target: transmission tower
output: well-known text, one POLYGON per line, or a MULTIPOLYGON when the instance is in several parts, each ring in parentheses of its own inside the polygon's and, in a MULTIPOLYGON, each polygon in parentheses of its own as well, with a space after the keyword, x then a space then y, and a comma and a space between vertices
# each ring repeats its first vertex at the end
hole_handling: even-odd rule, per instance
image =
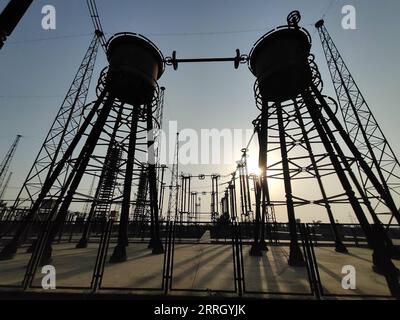
POLYGON ((135 207, 133 215, 133 221, 136 227, 138 236, 142 231, 145 225, 147 225, 149 218, 149 205, 148 196, 149 194, 148 189, 149 185, 148 182, 148 178, 147 165, 143 163, 140 174, 135 204, 135 207))
POLYGON ((219 214, 218 206, 219 200, 218 201, 219 196, 219 192, 218 191, 220 175, 218 174, 213 174, 211 177, 212 186, 211 197, 210 209, 211 215, 211 219, 214 223, 218 220, 219 214))
POLYGON ((387 195, 388 203, 376 191, 372 182, 360 166, 358 167, 364 189, 370 199, 372 204, 378 215, 391 215, 388 226, 389 226, 394 217, 400 225, 400 215, 398 210, 391 210, 399 206, 400 186, 400 164, 397 158, 365 99, 326 28, 323 19, 314 24, 318 31, 328 66, 348 135, 357 148, 368 165, 379 179, 387 195))
POLYGON ((15 153, 17 147, 21 137, 23 137, 21 135, 17 135, 15 139, 7 153, 0 165, 0 191, 1 189, 8 172, 11 163, 15 153))
POLYGON ((4 185, 0 187, 0 203, 2 202, 4 195, 8 187, 10 181, 13 174, 13 172, 10 172, 8 176, 6 181, 5 181, 4 185))
POLYGON ((172 168, 171 178, 171 182, 169 188, 169 196, 167 214, 167 221, 171 221, 171 215, 174 214, 174 220, 177 221, 179 220, 178 208, 179 194, 179 174, 178 170, 179 166, 179 133, 176 133, 176 142, 174 154, 174 162, 172 168))
MULTIPOLYGON (((27 204, 32 205, 39 194, 45 182, 50 176, 57 165, 63 157, 71 142, 77 133, 81 123, 87 96, 91 81, 98 50, 99 40, 102 36, 102 32, 95 32, 92 40, 75 77, 48 133, 42 146, 26 178, 13 206, 14 209, 27 204)), ((69 171, 70 165, 66 163, 47 196, 50 199, 58 195, 64 185, 66 177, 69 171)))

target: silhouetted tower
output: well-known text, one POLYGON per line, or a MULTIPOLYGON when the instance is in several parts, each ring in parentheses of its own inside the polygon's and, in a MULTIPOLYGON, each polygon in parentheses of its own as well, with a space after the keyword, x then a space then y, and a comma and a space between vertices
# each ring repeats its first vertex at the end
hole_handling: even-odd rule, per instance
POLYGON ((192 176, 189 174, 183 174, 182 172, 181 177, 181 191, 180 204, 179 217, 179 221, 182 222, 189 219, 189 217, 192 206, 191 186, 192 176))
POLYGON ((10 172, 6 180, 2 186, 0 186, 0 203, 2 202, 4 195, 7 190, 9 183, 13 174, 13 172, 10 172))
POLYGON ((139 178, 138 189, 136 197, 134 213, 133 218, 134 223, 136 224, 140 232, 147 223, 149 219, 149 207, 148 194, 149 196, 148 189, 148 178, 147 165, 143 164, 140 174, 139 178))
POLYGON ((162 54, 152 42, 141 35, 130 33, 118 33, 111 38, 107 44, 107 57, 110 65, 102 71, 97 86, 97 100, 85 108, 84 120, 63 155, 44 184, 39 195, 24 220, 19 226, 11 242, 6 245, 0 255, 4 259, 11 258, 15 255, 21 236, 45 199, 75 150, 79 152, 72 163, 72 167, 59 194, 55 205, 50 213, 42 234, 35 246, 35 250, 39 250, 38 258, 42 264, 48 263, 51 258, 53 240, 65 221, 70 206, 84 174, 110 166, 108 158, 114 155, 114 149, 119 148, 122 154, 118 168, 119 177, 122 181, 122 190, 118 198, 121 203, 121 210, 118 228, 118 241, 109 262, 119 262, 127 260, 126 247, 128 243, 128 226, 131 204, 131 197, 135 165, 139 160, 140 153, 136 151, 147 147, 148 159, 149 191, 151 218, 151 246, 155 255, 164 251, 160 238, 158 219, 158 206, 156 169, 154 153, 148 151, 152 149, 154 142, 151 137, 155 124, 153 115, 159 104, 159 92, 157 81, 164 72, 164 59, 162 54), (99 152, 107 146, 108 150, 105 156, 94 155, 95 149, 99 152), (80 142, 84 143, 80 149, 76 148, 80 142))
POLYGON ((2 48, 8 36, 12 35, 11 34, 30 6, 34 0, 10 0, 9 2, 0 15, 0 49, 2 48))
POLYGON ((154 135, 154 149, 155 159, 157 171, 157 179, 159 182, 158 188, 159 196, 159 214, 161 218, 163 216, 162 211, 163 213, 164 188, 165 185, 164 180, 165 169, 167 168, 165 164, 160 163, 161 158, 162 136, 163 117, 164 109, 165 87, 160 87, 159 105, 156 111, 155 117, 154 117, 157 124, 156 128, 154 135))
POLYGON ((91 205, 89 213, 85 222, 85 227, 81 238, 76 246, 78 248, 86 248, 88 241, 92 224, 99 222, 104 222, 108 219, 113 201, 121 160, 122 154, 122 148, 115 145, 115 136, 112 134, 110 141, 109 147, 105 158, 104 163, 98 183, 94 199, 91 205))
POLYGON ((190 205, 189 210, 187 214, 187 221, 190 222, 196 222, 198 214, 199 207, 198 200, 198 192, 195 191, 190 193, 190 197, 191 197, 190 201, 190 205))
POLYGON ((238 162, 237 169, 239 174, 240 190, 241 214, 242 220, 248 222, 252 219, 251 197, 250 196, 250 186, 248 170, 247 161, 248 153, 247 155, 248 149, 243 147, 242 152, 242 159, 238 162))
POLYGON ((155 129, 154 137, 155 145, 155 156, 157 164, 157 167, 161 169, 160 161, 161 147, 162 147, 161 140, 161 131, 163 123, 164 102, 165 96, 165 87, 160 87, 159 105, 156 111, 156 113, 154 117, 157 122, 157 129, 155 129))
MULTIPOLYGON (((259 195, 266 193, 270 179, 279 179, 284 185, 284 200, 278 203, 285 206, 288 215, 290 240, 289 264, 293 266, 304 266, 304 260, 298 242, 296 223, 295 208, 312 204, 324 207, 329 218, 335 238, 337 251, 346 251, 339 235, 333 215, 332 204, 343 203, 350 204, 366 236, 367 241, 373 251, 373 261, 375 270, 384 274, 393 295, 399 296, 400 292, 396 269, 391 260, 384 234, 384 230, 380 224, 370 224, 364 211, 363 203, 374 220, 377 216, 372 207, 368 205, 367 197, 351 166, 350 158, 356 159, 387 204, 389 200, 383 187, 358 150, 336 116, 337 104, 331 99, 321 94, 323 84, 318 69, 310 52, 311 46, 311 37, 305 29, 299 27, 300 13, 294 10, 287 18, 288 24, 271 31, 262 37, 255 45, 250 53, 249 68, 257 78, 255 89, 256 103, 262 114, 254 121, 259 138, 259 166, 261 170, 258 197, 261 208, 266 206, 266 197, 259 195), (280 159, 273 163, 267 161, 272 154, 279 152, 280 159), (321 199, 309 199, 309 197, 319 193, 321 199), (306 187, 309 194, 303 193, 306 187)), ((261 255, 259 236, 259 225, 261 221, 260 205, 256 206, 256 216, 255 240, 250 252, 254 255, 261 255)))
POLYGON ((231 221, 238 222, 237 209, 236 186, 236 171, 232 173, 232 177, 228 184, 228 186, 225 192, 225 208, 226 212, 229 216, 231 221))
POLYGON ((21 135, 17 135, 6 155, 2 161, 0 165, 0 189, 1 189, 8 173, 9 168, 14 156, 17 147, 20 140, 22 136, 21 135))
POLYGON ((352 141, 358 149, 366 162, 378 178, 388 196, 387 198, 392 206, 388 207, 385 200, 376 191, 372 182, 359 165, 360 174, 365 191, 370 198, 373 206, 378 215, 386 215, 390 213, 389 226, 394 217, 400 225, 400 215, 398 211, 392 212, 391 207, 399 207, 400 203, 400 164, 395 154, 361 92, 324 24, 324 20, 319 20, 315 25, 318 31, 324 52, 344 121, 347 132, 352 141))
POLYGON ((167 214, 167 221, 171 221, 171 218, 173 214, 174 221, 178 221, 179 217, 179 210, 178 206, 179 200, 179 174, 178 169, 179 171, 179 134, 177 131, 176 136, 176 142, 175 147, 173 164, 171 174, 171 179, 169 189, 169 196, 167 214))
MULTIPOLYGON (((67 93, 52 125, 29 172, 26 178, 13 206, 14 210, 22 206, 26 206, 30 207, 36 200, 44 184, 53 172, 55 168, 62 159, 67 149, 70 145, 77 133, 82 122, 87 96, 91 81, 100 41, 103 35, 100 31, 96 31, 67 93)), ((61 171, 58 177, 46 196, 49 200, 58 196, 64 186, 65 180, 71 168, 72 162, 67 161, 61 171)))
POLYGON ((219 202, 219 183, 220 175, 214 173, 211 177, 212 186, 211 197, 210 211, 211 213, 211 221, 216 222, 219 216, 218 204, 219 202))

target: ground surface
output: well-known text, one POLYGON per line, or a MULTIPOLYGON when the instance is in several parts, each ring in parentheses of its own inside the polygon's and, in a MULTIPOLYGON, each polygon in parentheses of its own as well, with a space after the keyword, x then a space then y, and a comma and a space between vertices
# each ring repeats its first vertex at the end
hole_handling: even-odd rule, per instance
MULTIPOLYGON (((183 244, 176 243, 174 252, 171 294, 185 295, 186 290, 192 291, 203 290, 209 293, 218 291, 235 293, 234 268, 232 246, 228 244, 183 244)), ((369 249, 363 248, 349 247, 349 254, 336 253, 332 247, 316 247, 315 249, 321 280, 325 294, 340 295, 390 295, 384 277, 373 272, 371 258, 372 253, 369 249), (345 265, 353 265, 356 270, 356 282, 357 288, 353 290, 344 290, 341 285, 343 276, 341 268, 345 265)), ((253 257, 249 255, 250 246, 243 245, 245 291, 251 295, 265 293, 280 293, 305 294, 310 293, 310 287, 306 267, 291 267, 287 264, 288 252, 288 246, 270 246, 268 251, 261 257, 253 257)), ((128 261, 112 265, 108 261, 115 245, 111 243, 108 252, 107 260, 101 285, 101 289, 152 289, 161 291, 164 260, 164 255, 153 255, 145 243, 131 243, 127 249, 128 261)), ((98 244, 92 243, 86 249, 75 249, 75 243, 62 243, 53 246, 53 263, 57 272, 57 286, 61 291, 62 287, 89 289, 91 284, 93 271, 97 254, 98 244)), ((23 278, 30 255, 25 252, 25 248, 21 248, 14 259, 0 262, 0 286, 19 286, 23 278)), ((39 268, 33 285, 40 286, 42 275, 39 268)), ((400 268, 400 261, 393 262, 400 268)))

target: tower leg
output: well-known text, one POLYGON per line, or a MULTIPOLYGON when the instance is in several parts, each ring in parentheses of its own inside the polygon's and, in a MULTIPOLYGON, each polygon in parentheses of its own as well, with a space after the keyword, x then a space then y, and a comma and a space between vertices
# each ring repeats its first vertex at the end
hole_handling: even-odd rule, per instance
POLYGON ((283 121, 282 108, 280 104, 277 104, 276 109, 279 131, 280 146, 282 162, 282 166, 284 178, 284 183, 288 216, 289 223, 290 243, 289 265, 294 266, 304 266, 305 264, 304 258, 298 243, 297 230, 293 200, 291 182, 290 176, 286 142, 284 122, 283 121))
MULTIPOLYGON (((91 206, 86 223, 85 224, 81 239, 79 241, 76 245, 76 248, 85 248, 87 247, 90 231, 91 226, 93 221, 95 211, 97 203, 97 200, 94 200, 91 206)), ((115 139, 122 117, 123 108, 124 107, 120 106, 113 130, 111 135, 109 144, 106 156, 104 163, 107 164, 113 148, 115 143, 115 139)), ((98 184, 95 195, 95 199, 97 199, 98 199, 103 182, 105 177, 106 168, 104 167, 100 178, 98 184)))
POLYGON ((152 219, 151 218, 152 226, 151 225, 152 233, 152 237, 151 241, 153 254, 159 254, 164 253, 164 249, 160 238, 159 223, 159 211, 157 189, 156 161, 155 156, 154 144, 153 123, 153 114, 152 105, 148 103, 147 108, 147 120, 148 142, 148 164, 149 182, 150 204, 151 213, 152 219))
MULTIPOLYGON (((385 192, 384 188, 381 184, 356 147, 346 133, 343 127, 327 104, 320 92, 315 88, 313 88, 317 98, 340 135, 354 156, 360 166, 377 191, 385 202, 387 206, 395 217, 398 212, 391 196, 385 192)), ((392 241, 383 227, 373 208, 372 207, 368 198, 359 184, 351 170, 350 173, 353 177, 352 179, 356 182, 357 188, 362 196, 363 194, 364 201, 375 223, 381 229, 381 235, 386 242, 392 257, 398 259, 400 258, 400 251, 394 245, 392 241)))
POLYGON ((256 129, 258 134, 259 148, 259 155, 258 164, 261 172, 259 178, 254 178, 259 180, 255 183, 256 187, 256 214, 254 226, 254 241, 250 251, 250 255, 258 256, 262 256, 263 238, 260 239, 261 235, 261 228, 264 227, 260 224, 264 224, 265 204, 265 197, 263 193, 266 174, 267 156, 268 123, 268 104, 263 104, 261 111, 261 116, 260 123, 256 123, 256 129))
POLYGON ((261 213, 260 215, 261 197, 261 189, 259 181, 258 180, 255 184, 255 190, 256 206, 255 210, 256 215, 254 225, 254 241, 251 247, 250 251, 250 255, 253 256, 261 256, 262 252, 260 248, 259 236, 260 232, 260 219, 261 213))
POLYGON ((330 204, 329 204, 323 183, 319 171, 315 157, 313 153, 311 144, 308 135, 306 131, 304 122, 297 102, 294 101, 295 110, 298 122, 301 128, 303 137, 314 171, 323 199, 333 233, 334 237, 335 245, 335 251, 342 253, 348 253, 347 249, 343 243, 339 234, 330 204))
POLYGON ((12 259, 16 253, 22 236, 28 226, 33 220, 43 201, 49 191, 63 169, 66 163, 71 156, 75 148, 78 144, 82 136, 90 124, 101 104, 107 92, 103 91, 82 124, 78 132, 65 152, 62 158, 55 168, 53 172, 44 183, 41 191, 37 199, 18 228, 13 238, 3 249, 0 253, 0 260, 12 259))
MULTIPOLYGON (((66 188, 70 185, 69 189, 63 202, 59 210, 55 221, 46 240, 41 261, 41 265, 49 264, 51 261, 52 248, 51 247, 55 237, 62 227, 65 222, 69 207, 84 174, 93 152, 96 146, 104 126, 111 110, 114 100, 113 96, 109 96, 102 109, 83 147, 67 180, 65 187, 66 188)), ((49 218, 50 218, 56 214, 57 204, 52 211, 49 218)), ((65 191, 63 189, 58 199, 61 200, 65 191)))
POLYGON ((126 250, 126 246, 128 246, 128 235, 127 237, 128 227, 129 213, 131 202, 131 193, 132 183, 133 169, 135 157, 136 143, 136 139, 137 129, 139 117, 139 111, 140 111, 138 107, 134 107, 132 114, 131 127, 129 139, 128 153, 127 158, 124 185, 123 197, 121 209, 118 238, 118 242, 116 246, 110 259, 110 263, 116 263, 123 262, 127 260, 126 250))
POLYGON ((329 156, 344 190, 366 236, 368 243, 373 251, 373 267, 374 271, 384 274, 388 283, 389 288, 394 296, 400 297, 400 288, 398 278, 398 270, 394 265, 391 260, 385 243, 382 239, 382 234, 381 230, 377 224, 371 226, 368 221, 345 173, 335 153, 331 143, 334 145, 340 159, 345 166, 348 173, 352 175, 352 180, 357 183, 356 179, 349 165, 347 160, 336 141, 333 134, 322 115, 318 107, 315 103, 311 94, 307 93, 304 97, 307 105, 308 110, 312 118, 321 139, 329 156))

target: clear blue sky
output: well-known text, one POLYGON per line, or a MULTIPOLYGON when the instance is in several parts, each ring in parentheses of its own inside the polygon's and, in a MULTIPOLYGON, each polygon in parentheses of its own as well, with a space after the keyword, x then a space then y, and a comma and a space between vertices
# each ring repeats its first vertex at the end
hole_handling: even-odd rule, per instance
MULTIPOLYGON (((285 23, 287 14, 294 9, 300 10, 302 15, 301 25, 307 28, 313 36, 313 52, 316 56, 325 84, 325 94, 334 95, 318 37, 313 25, 324 13, 327 27, 344 57, 395 151, 400 154, 398 121, 400 113, 398 100, 400 65, 398 61, 400 54, 398 15, 400 11, 400 2, 396 0, 366 0, 350 1, 330 0, 274 1, 260 0, 248 1, 218 0, 178 0, 162 1, 96 0, 104 29, 108 36, 115 32, 128 31, 141 33, 152 39, 167 57, 175 49, 180 57, 218 57, 233 56, 236 48, 247 54, 256 40, 270 29, 285 23), (342 30, 341 25, 341 8, 348 3, 354 5, 357 11, 357 30, 342 30), (239 32, 199 35, 177 35, 176 33, 203 33, 225 31, 243 31, 239 32)), ((15 173, 6 198, 12 198, 23 181, 53 120, 88 45, 93 29, 84 0, 36 0, 0 53, 0 159, 4 156, 16 134, 24 135, 11 168, 15 173), (53 4, 57 11, 57 30, 44 31, 41 27, 41 7, 47 4, 53 4), (36 41, 61 36, 69 37, 36 41)), ((167 87, 165 121, 177 120, 180 128, 191 128, 198 130, 205 128, 251 128, 251 122, 257 115, 252 92, 254 78, 245 65, 236 70, 229 64, 204 64, 180 65, 178 72, 168 69, 159 83, 167 87)), ((199 166, 184 168, 194 173, 231 172, 234 166, 199 166)), ((104 55, 100 53, 92 85, 97 81, 98 72, 106 65, 104 55)), ((0 0, 1 11, 9 0, 0 0)), ((92 89, 88 101, 94 97, 92 89)))

